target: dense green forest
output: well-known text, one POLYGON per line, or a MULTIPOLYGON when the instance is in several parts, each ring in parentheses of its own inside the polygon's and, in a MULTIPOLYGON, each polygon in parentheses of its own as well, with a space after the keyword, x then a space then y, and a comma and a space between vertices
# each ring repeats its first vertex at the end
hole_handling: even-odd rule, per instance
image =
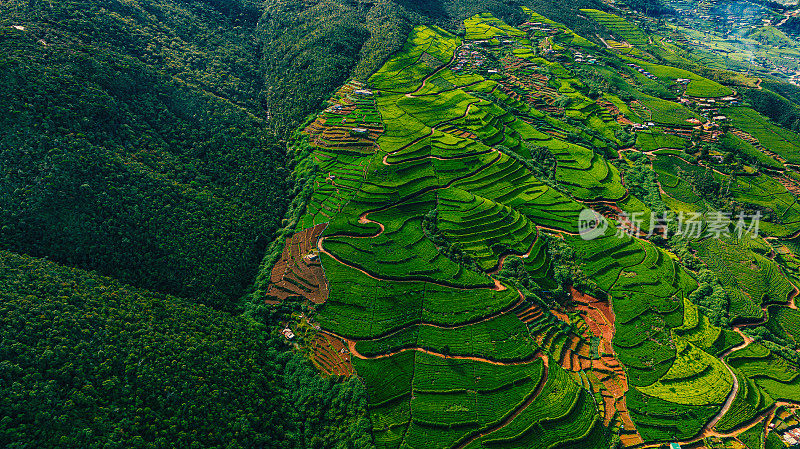
POLYGON ((192 298, 227 309, 246 291, 285 206, 288 186, 283 168, 283 150, 271 136, 254 100, 260 85, 256 46, 252 40, 241 40, 241 23, 256 19, 234 9, 232 19, 209 5, 140 5, 86 2, 32 3, 29 9, 4 4, 3 25, 22 23, 25 31, 3 26, 0 30, 0 103, 4 112, 0 118, 0 221, 0 246, 13 251, 47 257, 74 266, 95 270, 139 286, 192 298))
POLYGON ((131 448, 162 447, 365 448, 372 447, 366 416, 363 386, 354 378, 340 384, 320 377, 310 364, 264 326, 170 296, 123 286, 118 281, 37 259, 0 250, 0 446, 10 448, 131 448))
MULTIPOLYGON (((796 362, 794 326, 795 311, 768 312, 795 294, 796 195, 800 177, 755 146, 784 151, 794 159, 794 143, 756 127, 741 133, 752 117, 796 131, 800 128, 800 87, 765 78, 755 90, 734 83, 732 72, 705 68, 623 18, 592 9, 613 9, 599 0, 109 0, 0 0, 0 395, 0 448, 254 447, 360 449, 409 433, 423 442, 437 431, 465 447, 498 445, 501 440, 483 439, 494 425, 466 433, 473 422, 424 420, 467 411, 459 395, 481 393, 481 410, 497 422, 526 415, 503 406, 540 403, 544 389, 563 394, 547 420, 517 432, 532 440, 576 431, 599 447, 617 443, 623 426, 601 424, 612 409, 598 389, 616 391, 605 374, 573 383, 562 370, 578 373, 606 353, 621 360, 613 366, 631 381, 630 410, 676 422, 691 414, 698 430, 725 397, 695 404, 660 402, 661 380, 691 382, 696 373, 681 365, 666 375, 679 354, 708 353, 700 375, 728 379, 722 354, 739 346, 737 333, 727 329, 739 315, 768 321, 774 331, 739 332, 783 358, 796 362), (601 203, 652 217, 669 211, 765 210, 770 233, 786 228, 786 247, 693 245, 681 239, 615 237, 592 243, 579 241, 570 227, 582 207, 601 203), (292 255, 308 264, 298 284, 323 272, 326 303, 302 306, 295 295, 274 307, 263 302, 287 236, 325 222, 327 252, 319 239, 292 255), (377 129, 374 150, 387 152, 381 167, 361 148, 323 147, 302 131, 324 107, 344 82, 359 107, 348 115, 377 129), (713 132, 685 124, 697 114, 677 102, 691 85, 719 101, 731 87, 741 108, 729 108, 713 132), (452 140, 447 151, 464 150, 458 157, 419 154, 445 149, 444 139, 419 150, 409 142, 389 154, 386 135, 411 128, 397 110, 452 140), (596 335, 582 315, 612 297, 628 300, 625 283, 651 275, 654 280, 635 285, 638 296, 596 335), (451 177, 452 191, 394 211, 397 194, 415 192, 430 163, 431 179, 451 177), (497 234, 468 241, 472 225, 457 219, 469 206, 490 217, 503 211, 519 236, 492 227, 480 231, 497 234), (323 377, 311 335, 323 336, 357 376, 323 377), (520 196, 512 206, 494 190, 509 172, 525 176, 523 184, 549 193, 537 199, 520 196), (452 304, 463 303, 465 285, 479 292, 491 314, 463 322, 452 304), (405 276, 434 260, 463 277, 456 284, 405 276), (730 287, 742 275, 720 261, 732 254, 764 274, 745 288, 730 287), (480 388, 448 389, 459 376, 477 385, 483 371, 463 372, 459 360, 489 365, 480 388), (425 281, 418 310, 436 318, 423 326, 406 316, 425 281), (530 354, 517 351, 544 329, 553 338, 530 354), (758 172, 743 172, 746 165, 782 168, 780 181, 758 172), (409 361, 404 338, 430 353, 409 361), (598 45, 611 33, 634 43, 615 47, 598 45), (519 376, 500 384, 499 366, 506 364, 519 376), (351 79, 366 83, 376 94, 353 93, 351 79), (395 232, 398 258, 379 240, 395 232), (438 72, 438 64, 461 58, 466 66, 438 72), (696 72, 682 86, 672 65, 696 72), (786 223, 772 220, 787 197, 786 223), (409 251, 405 243, 429 241, 435 246, 409 251), (292 343, 278 333, 286 326, 298 333, 292 343), (537 432, 567 416, 558 432, 537 432), (416 84, 400 93, 406 69, 416 84), (426 409, 424 403, 455 399, 445 407, 426 409), (648 307, 654 297, 663 299, 664 313, 648 307), (543 353, 551 357, 542 370, 532 361, 543 353), (642 327, 660 332, 639 342, 642 327), (368 198, 362 181, 382 191, 368 198), (617 338, 600 348, 608 327, 617 338), (434 107, 425 101, 436 96, 447 101, 434 107), (434 314, 437 297, 447 314, 434 314), (772 195, 780 201, 748 203, 772 195), (421 235, 405 223, 422 223, 421 235), (460 54, 462 41, 475 50, 460 54), (409 184, 389 183, 390 175, 409 184)), ((656 16, 672 12, 661 0, 624 0, 617 3, 656 16)), ((646 416, 633 415, 648 443, 667 439, 647 428, 646 416)), ((362 135, 351 122, 329 134, 344 140, 362 135)))

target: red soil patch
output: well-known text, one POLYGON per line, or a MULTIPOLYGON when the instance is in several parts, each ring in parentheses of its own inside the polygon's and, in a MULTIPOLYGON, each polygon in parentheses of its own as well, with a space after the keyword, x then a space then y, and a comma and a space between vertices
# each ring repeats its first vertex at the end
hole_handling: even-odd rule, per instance
POLYGON ((531 305, 531 306, 517 313, 518 318, 527 324, 537 319, 542 316, 543 310, 539 307, 535 305, 531 305))
POLYGON ((436 128, 440 131, 448 133, 454 135, 458 137, 469 139, 478 139, 478 136, 471 132, 461 129, 447 123, 446 125, 436 128))
MULTIPOLYGON (((580 336, 570 332, 564 336, 564 331, 554 326, 547 326, 535 330, 531 329, 531 334, 537 344, 551 352, 554 359, 565 369, 571 371, 581 371, 591 367, 591 349, 580 336), (556 348, 556 342, 565 339, 560 348, 556 348)), ((545 313, 543 309, 536 305, 531 305, 526 308, 516 311, 518 318, 527 324, 533 323, 541 318, 545 313)), ((560 320, 569 323, 569 318, 563 313, 553 310, 549 311, 560 320)))
POLYGON ((607 100, 601 99, 597 99, 596 103, 603 108, 619 123, 623 125, 633 125, 633 123, 627 118, 624 115, 615 104, 607 100))
POLYGON ((620 216, 624 215, 624 211, 614 202, 602 201, 586 201, 585 204, 589 207, 593 209, 601 214, 606 218, 617 221, 619 222, 620 216))
POLYGON ((605 388, 601 391, 605 407, 604 424, 609 425, 615 416, 625 425, 621 439, 625 446, 636 445, 644 442, 636 430, 627 408, 624 395, 628 390, 627 378, 624 370, 617 359, 612 346, 615 316, 609 303, 579 292, 573 288, 572 293, 573 309, 582 315, 587 325, 587 329, 584 335, 586 339, 596 336, 600 338, 598 349, 600 355, 599 359, 592 360, 590 369, 600 381, 605 388))
POLYGON ((800 195, 800 187, 796 181, 785 176, 781 175, 782 176, 771 176, 776 180, 787 189, 787 190, 796 195, 800 195))
POLYGON ((355 372, 351 360, 351 355, 344 342, 340 339, 322 332, 318 332, 308 343, 308 347, 313 351, 312 362, 319 370, 328 375, 352 376, 355 372))
POLYGON ((318 239, 328 224, 323 223, 299 232, 287 239, 281 258, 272 269, 270 283, 267 294, 270 298, 265 301, 269 304, 277 304, 289 298, 304 298, 316 304, 323 304, 328 299, 328 283, 324 273, 316 247, 318 239))

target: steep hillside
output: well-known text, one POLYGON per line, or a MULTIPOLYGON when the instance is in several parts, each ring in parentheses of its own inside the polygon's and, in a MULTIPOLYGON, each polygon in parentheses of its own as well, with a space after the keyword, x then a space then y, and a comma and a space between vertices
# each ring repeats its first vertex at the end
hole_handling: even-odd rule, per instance
POLYGON ((125 286, 114 280, 41 260, 0 251, 0 415, 0 446, 48 448, 243 447, 286 448, 333 447, 338 444, 361 449, 373 447, 366 427, 364 389, 355 379, 339 384, 319 377, 312 367, 267 329, 216 310, 175 298, 125 286))
MULTIPOLYGON (((432 449, 657 447, 676 442, 687 447, 774 448, 800 427, 800 318, 795 299, 800 289, 800 91, 785 82, 749 75, 732 40, 643 15, 630 7, 661 14, 687 5, 661 1, 374 0, 115 0, 0 1, 0 369, 0 447, 224 447, 432 449)), ((754 45, 781 43, 781 49, 758 50, 758 76, 796 48, 794 38, 776 30, 774 16, 745 38, 754 45)))
POLYGON ((595 7, 600 4, 594 0, 582 0, 568 3, 558 0, 523 2, 512 0, 495 0, 487 1, 465 0, 422 1, 414 0, 378 0, 374 2, 357 2, 330 0, 309 1, 297 0, 272 0, 265 2, 264 13, 258 26, 258 37, 263 43, 263 64, 266 81, 264 103, 273 121, 273 125, 280 135, 289 135, 305 115, 317 109, 332 91, 352 76, 364 81, 384 63, 391 54, 399 50, 414 25, 422 23, 440 26, 452 30, 463 30, 463 20, 476 14, 487 11, 511 23, 521 23, 525 18, 520 9, 520 4, 528 4, 544 14, 573 26, 587 23, 576 16, 578 8, 595 7))
POLYGON ((100 272, 139 286, 201 300, 216 307, 229 308, 245 293, 283 212, 289 187, 283 168, 283 150, 273 139, 257 104, 261 82, 257 44, 252 35, 259 11, 231 6, 216 8, 213 4, 86 2, 3 3, 0 24, 0 103, 5 111, 0 118, 0 221, 0 247, 100 272))
MULTIPOLYGON (((380 1, 373 3, 281 1, 181 2, 172 0, 28 2, 14 0, 0 4, 0 81, 4 86, 0 99, 6 113, 0 119, 0 158, 4 166, 0 201, 0 245, 5 248, 101 272, 142 287, 198 299, 212 305, 233 310, 239 298, 247 292, 257 266, 288 203, 292 187, 287 181, 283 148, 270 137, 274 131, 284 136, 350 75, 365 79, 401 46, 413 24, 423 22, 458 28, 464 18, 486 9, 515 24, 523 19, 516 2, 404 2, 380 1)), ((555 3, 540 6, 563 15, 555 3)))
POLYGON ((722 438, 731 443, 753 426, 766 430, 781 401, 799 401, 794 316, 798 260, 794 250, 799 227, 796 136, 749 108, 729 78, 728 86, 668 63, 667 48, 623 17, 593 9, 580 11, 609 31, 599 44, 525 7, 528 19, 516 28, 486 11, 466 19, 459 35, 434 25, 414 26, 402 48, 364 82, 352 80, 340 87, 320 112, 298 129, 289 142, 295 161, 295 179, 305 187, 291 207, 274 266, 268 258, 253 297, 271 307, 306 303, 310 311, 292 324, 308 333, 305 348, 323 373, 353 372, 365 382, 375 444, 383 448, 655 447, 672 441, 687 445, 722 438))

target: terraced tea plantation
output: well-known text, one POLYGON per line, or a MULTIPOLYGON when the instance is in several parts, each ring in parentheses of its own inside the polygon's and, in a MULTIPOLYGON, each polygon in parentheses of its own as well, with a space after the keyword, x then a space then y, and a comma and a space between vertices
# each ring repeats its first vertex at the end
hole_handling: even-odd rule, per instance
MULTIPOLYGON (((295 340, 325 375, 358 376, 367 388, 374 443, 379 448, 462 448, 653 447, 672 442, 697 446, 709 437, 756 441, 774 440, 768 425, 779 406, 791 411, 800 401, 799 357, 800 317, 794 304, 800 264, 792 249, 800 229, 800 206, 791 187, 800 176, 791 171, 797 139, 744 106, 726 109, 732 124, 724 133, 710 125, 699 103, 736 95, 735 88, 610 45, 597 44, 526 8, 527 21, 514 27, 487 13, 466 19, 461 37, 439 27, 417 26, 403 47, 367 80, 349 82, 333 95, 323 111, 298 130, 290 143, 296 160, 295 179, 303 183, 291 216, 283 254, 270 270, 269 305, 291 300, 307 305, 306 313, 284 326, 302 331, 295 340), (772 163, 752 166, 702 147, 710 142, 729 146, 772 163), (759 233, 733 237, 736 212, 762 216, 759 233), (689 212, 706 220, 696 236, 676 231, 676 226, 689 212), (627 233, 617 228, 634 216, 647 217, 648 223, 627 233), (708 219, 716 215, 731 219, 713 236, 708 219), (599 92, 597 78, 609 81, 599 92)), ((582 11, 631 47, 650 48, 650 36, 622 18, 596 10, 582 11)))

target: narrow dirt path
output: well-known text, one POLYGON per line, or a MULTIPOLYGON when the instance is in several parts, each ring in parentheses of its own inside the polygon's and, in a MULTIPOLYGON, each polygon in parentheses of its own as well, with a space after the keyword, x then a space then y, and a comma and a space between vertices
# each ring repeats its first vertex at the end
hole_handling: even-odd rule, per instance
POLYGON ((415 96, 418 92, 424 88, 429 79, 435 76, 442 71, 446 69, 457 59, 458 50, 462 47, 460 46, 453 51, 453 55, 449 61, 438 68, 428 75, 424 77, 422 82, 418 88, 411 92, 405 94, 406 97, 411 98, 415 96))
POLYGON ((546 355, 542 355, 542 359, 544 364, 544 368, 542 376, 533 394, 527 399, 511 414, 504 418, 498 423, 483 430, 469 435, 455 444, 452 449, 462 449, 478 439, 484 436, 497 431, 503 428, 510 423, 533 403, 540 395, 547 381, 549 373, 549 359, 546 355))
MULTIPOLYGON (((358 340, 345 338, 329 331, 320 331, 345 341, 351 356, 361 359, 368 360, 386 358, 406 351, 416 351, 444 359, 469 360, 501 366, 511 366, 531 363, 538 359, 543 359, 544 369, 538 385, 532 394, 510 414, 494 425, 468 436, 457 444, 455 448, 460 449, 483 436, 501 429, 510 423, 538 398, 542 391, 547 380, 549 372, 549 358, 540 349, 524 360, 511 362, 499 361, 484 357, 474 356, 447 355, 428 349, 417 346, 403 348, 386 353, 372 356, 366 356, 357 350, 356 345, 358 340)), ((362 236, 346 236, 352 238, 376 238, 386 231, 384 224, 378 221, 369 218, 369 213, 386 210, 413 199, 416 195, 412 195, 386 206, 373 210, 363 212, 359 217, 358 222, 362 224, 374 223, 379 227, 378 231, 372 235, 362 236)), ((427 323, 418 324, 446 328, 452 328, 465 326, 489 320, 503 314, 512 313, 514 309, 524 302, 524 296, 519 289, 515 289, 519 299, 512 304, 493 314, 476 321, 457 325, 445 326, 427 323)), ((337 262, 355 269, 376 280, 389 280, 382 277, 374 275, 335 256, 325 248, 325 241, 327 237, 336 237, 337 233, 331 236, 321 237, 317 243, 317 248, 337 262)), ((459 180, 471 177, 500 160, 503 154, 495 149, 491 149, 498 154, 491 162, 466 175, 453 179, 443 186, 439 186, 432 190, 447 188, 459 180)), ((497 291, 504 291, 509 288, 492 276, 501 270, 508 253, 499 259, 497 269, 488 274, 494 285, 489 289, 497 291)), ((540 229, 537 228, 537 237, 522 257, 528 257, 533 249, 536 242, 540 237, 540 229)), ((473 290, 486 287, 468 287, 459 289, 466 290, 473 290)), ((383 158, 384 165, 390 165, 387 160, 388 154, 383 158)), ((402 331, 402 328, 392 331, 389 335, 402 331)), ((428 280, 425 282, 437 285, 441 285, 436 282, 428 280)), ((469 113, 471 105, 467 109, 464 116, 469 113)), ((407 280, 407 282, 421 282, 418 280, 407 280)), ((427 190, 416 194, 425 194, 427 190)), ((552 229, 556 232, 564 231, 552 229)))
POLYGON ((488 288, 495 291, 504 291, 509 289, 499 281, 491 276, 489 276, 493 283, 493 287, 482 287, 478 286, 470 287, 465 287, 429 279, 408 279, 384 277, 373 274, 358 266, 344 260, 325 249, 324 243, 327 238, 334 237, 363 238, 376 238, 386 231, 383 224, 374 220, 368 218, 369 213, 384 211, 425 194, 431 192, 448 188, 458 181, 472 177, 499 161, 503 154, 498 151, 497 156, 489 162, 462 176, 455 177, 445 184, 440 186, 435 186, 423 189, 389 204, 375 209, 363 212, 359 218, 360 223, 376 223, 381 228, 378 232, 372 235, 362 236, 352 236, 345 233, 335 234, 328 236, 321 237, 317 242, 317 247, 319 251, 327 255, 339 263, 354 269, 374 279, 397 282, 427 282, 436 285, 462 290, 470 290, 480 288, 488 288))
POLYGON ((386 353, 370 356, 363 355, 356 350, 356 341, 351 340, 347 340, 348 349, 354 357, 364 360, 374 360, 386 358, 402 353, 410 351, 415 351, 420 352, 437 357, 445 359, 464 360, 470 360, 500 366, 511 366, 522 365, 531 363, 540 358, 545 356, 538 350, 529 357, 523 360, 506 362, 475 356, 450 355, 437 352, 417 346, 403 348, 386 353))
MULTIPOLYGON (((465 84, 457 86, 454 85, 453 88, 448 89, 440 90, 434 92, 422 94, 414 94, 412 93, 406 94, 406 97, 414 98, 418 98, 428 96, 432 96, 439 95, 444 93, 451 92, 458 90, 462 90, 485 82, 487 80, 483 79, 481 80, 475 81, 465 84)), ((449 67, 450 63, 446 66, 449 67)))
MULTIPOLYGON (((415 160, 429 158, 441 160, 456 159, 466 157, 472 154, 465 154, 449 158, 429 155, 410 159, 394 163, 388 163, 388 157, 398 153, 426 138, 433 136, 438 127, 443 124, 442 122, 440 124, 432 127, 429 133, 419 138, 395 151, 387 153, 383 158, 382 163, 387 166, 415 160)), ((448 123, 458 119, 462 119, 467 117, 472 106, 481 101, 479 100, 469 104, 463 114, 451 119, 444 123, 448 123)), ((492 148, 491 151, 497 151, 496 149, 492 148)), ((473 153, 477 155, 482 153, 473 153)))
POLYGON ((544 226, 536 225, 537 230, 543 230, 555 233, 573 236, 579 236, 582 234, 578 233, 575 233, 555 228, 544 226))
MULTIPOLYGON (((765 432, 768 430, 767 426, 771 420, 770 416, 774 414, 777 407, 782 405, 797 406, 794 402, 778 401, 770 408, 760 413, 750 420, 730 432, 719 432, 712 429, 729 409, 738 392, 739 384, 738 379, 733 372, 729 365, 725 362, 725 358, 734 352, 745 348, 749 345, 753 343, 753 339, 742 332, 741 328, 756 326, 766 323, 768 314, 766 307, 762 307, 763 313, 763 317, 756 322, 744 323, 732 326, 732 330, 740 335, 743 339, 743 343, 733 347, 721 354, 719 358, 734 379, 734 387, 719 413, 706 424, 698 435, 690 439, 680 441, 676 441, 681 445, 695 443, 707 437, 736 437, 743 432, 764 421, 765 432)), ((660 447, 665 442, 633 446, 638 449, 653 448, 660 447)), ((794 299, 798 291, 796 288, 790 295, 790 301, 793 305, 794 299)))
POLYGON ((789 293, 787 307, 794 310, 797 310, 798 308, 796 304, 796 298, 798 294, 800 291, 796 286, 793 291, 789 293))
MULTIPOLYGON (((767 321, 767 315, 766 308, 762 307, 764 317, 757 322, 745 323, 732 326, 732 330, 739 334, 743 339, 743 343, 729 349, 719 356, 719 359, 734 379, 734 385, 722 407, 718 413, 707 423, 703 427, 699 433, 690 439, 675 441, 682 445, 687 445, 698 442, 708 437, 736 437, 741 433, 756 425, 776 407, 777 405, 759 414, 749 422, 739 427, 731 432, 719 432, 712 429, 729 410, 738 392, 739 386, 738 378, 724 359, 735 351, 743 349, 752 343, 753 339, 749 337, 740 330, 744 327, 756 326, 763 324, 767 321)), ((663 446, 664 441, 633 446, 633 448, 642 449, 657 448, 663 446)), ((765 424, 765 428, 769 421, 768 419, 765 424)))
POLYGON ((339 337, 343 339, 355 341, 371 341, 389 337, 405 330, 413 326, 424 326, 442 329, 456 329, 483 323, 489 321, 514 310, 524 302, 524 297, 520 294, 518 300, 501 309, 496 312, 478 319, 466 321, 458 324, 441 324, 422 321, 416 322, 412 322, 402 327, 380 334, 367 338, 353 338, 339 337))
MULTIPOLYGON (((371 278, 379 281, 402 282, 422 282, 449 288, 460 290, 471 290, 485 288, 496 291, 504 291, 509 288, 496 279, 489 277, 493 282, 493 287, 466 287, 453 284, 449 284, 428 279, 407 279, 384 277, 378 276, 371 273, 362 268, 341 259, 324 248, 324 242, 328 237, 319 238, 317 245, 318 250, 330 257, 337 262, 348 267, 358 271, 371 278)), ((345 236, 349 238, 373 238, 378 236, 376 234, 372 236, 345 236)))
POLYGON ((733 379, 733 386, 727 398, 719 412, 704 426, 705 433, 713 433, 716 425, 723 416, 729 411, 732 404, 738 394, 740 386, 738 377, 733 371, 731 367, 724 360, 726 356, 735 350, 742 349, 749 344, 745 342, 740 345, 729 349, 719 357, 720 361, 732 377, 733 379))
POLYGON ((399 162, 389 163, 387 159, 391 155, 395 154, 396 152, 391 153, 387 153, 383 158, 383 165, 393 165, 425 159, 431 159, 443 161, 462 159, 489 153, 495 150, 489 150, 489 151, 465 153, 457 156, 435 156, 431 155, 421 156, 405 159, 399 162))
POLYGON ((361 354, 356 348, 357 343, 364 340, 349 339, 333 332, 321 329, 320 332, 341 340, 346 342, 349 352, 355 357, 364 360, 373 360, 387 358, 408 351, 415 351, 445 359, 466 360, 476 361, 501 366, 513 366, 531 363, 539 359, 543 359, 546 367, 548 362, 548 356, 538 349, 526 359, 506 362, 477 356, 450 355, 441 353, 418 346, 407 347, 388 352, 370 356, 361 354))
POLYGON ((530 245, 526 252, 522 254, 518 254, 514 252, 510 252, 503 254, 498 258, 498 263, 492 270, 485 272, 491 276, 495 275, 501 271, 508 256, 509 257, 519 257, 525 259, 529 257, 534 247, 541 237, 540 231, 537 227, 537 234, 535 238, 530 245))

